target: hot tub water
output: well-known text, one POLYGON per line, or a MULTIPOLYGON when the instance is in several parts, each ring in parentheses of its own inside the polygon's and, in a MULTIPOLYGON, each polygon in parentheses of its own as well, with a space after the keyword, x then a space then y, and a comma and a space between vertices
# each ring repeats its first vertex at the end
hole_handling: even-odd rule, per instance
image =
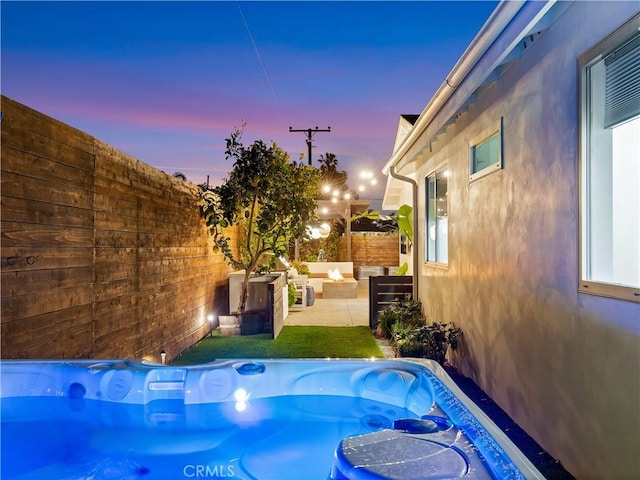
POLYGON ((179 368, 128 362, 2 362, 2 479, 153 479, 222 478, 296 480, 312 479, 427 478, 531 478, 537 472, 513 445, 489 434, 494 426, 486 425, 447 388, 436 365, 386 360, 305 361, 266 360, 262 361, 223 361, 201 366, 179 368))

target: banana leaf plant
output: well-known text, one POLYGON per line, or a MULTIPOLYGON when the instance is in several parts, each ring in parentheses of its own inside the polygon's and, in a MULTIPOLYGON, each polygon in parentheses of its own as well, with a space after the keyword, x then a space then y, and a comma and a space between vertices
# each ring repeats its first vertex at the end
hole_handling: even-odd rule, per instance
MULTIPOLYGON (((400 235, 406 236, 411 244, 413 244, 413 209, 410 205, 404 204, 398 209, 397 214, 390 216, 381 214, 379 210, 368 211, 352 216, 348 221, 353 221, 362 218, 366 218, 372 220, 394 220, 397 224, 400 235)), ((409 267, 407 262, 406 262, 396 270, 396 275, 401 276, 407 273, 409 267)))

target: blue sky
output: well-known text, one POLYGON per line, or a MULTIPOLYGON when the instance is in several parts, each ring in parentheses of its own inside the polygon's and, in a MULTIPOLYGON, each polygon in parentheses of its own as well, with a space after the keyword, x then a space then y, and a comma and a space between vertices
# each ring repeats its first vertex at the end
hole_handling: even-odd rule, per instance
MULTIPOLYGON (((314 134, 314 166, 319 155, 329 152, 336 154, 341 169, 349 171, 350 185, 355 189, 359 170, 366 168, 379 171, 391 155, 399 114, 420 113, 496 6, 497 2, 418 1, 368 2, 229 2, 207 1, 190 2, 146 1, 122 2, 17 2, 1 1, 1 90, 4 95, 75 127, 169 174, 180 170, 194 183, 202 183, 208 174, 212 184, 220 183, 232 166, 224 157, 225 137, 244 124, 244 143, 259 139, 276 142, 295 159, 307 151, 304 134, 287 130, 331 126, 331 133, 314 134)), ((381 198, 382 186, 363 194, 365 198, 381 198)))

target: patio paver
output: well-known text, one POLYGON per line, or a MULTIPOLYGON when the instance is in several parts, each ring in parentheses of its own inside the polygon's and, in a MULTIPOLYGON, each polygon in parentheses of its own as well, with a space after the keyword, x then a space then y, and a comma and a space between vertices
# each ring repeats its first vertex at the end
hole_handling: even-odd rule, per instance
POLYGON ((316 297, 314 304, 303 309, 295 311, 290 311, 288 316, 284 322, 285 326, 291 325, 314 326, 369 326, 369 320, 368 289, 368 284, 361 284, 359 281, 357 291, 357 298, 320 298, 316 297))

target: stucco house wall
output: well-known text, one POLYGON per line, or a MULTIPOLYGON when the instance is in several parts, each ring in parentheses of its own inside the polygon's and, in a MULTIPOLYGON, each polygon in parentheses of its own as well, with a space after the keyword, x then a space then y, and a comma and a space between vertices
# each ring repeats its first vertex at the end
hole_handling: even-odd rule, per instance
POLYGON ((578 282, 578 57, 638 12, 638 2, 575 2, 565 5, 548 29, 536 36, 519 58, 504 65, 497 76, 475 92, 474 101, 435 135, 422 135, 399 163, 401 173, 418 179, 418 207, 415 254, 419 255, 419 292, 429 321, 452 321, 465 332, 462 347, 450 359, 457 369, 477 382, 504 410, 577 478, 622 479, 640 477, 640 304, 578 293, 578 282), (425 177, 446 165, 452 175, 448 179, 448 265, 444 267, 425 263, 425 177), (504 168, 477 181, 469 182, 469 141, 502 117, 504 168))

